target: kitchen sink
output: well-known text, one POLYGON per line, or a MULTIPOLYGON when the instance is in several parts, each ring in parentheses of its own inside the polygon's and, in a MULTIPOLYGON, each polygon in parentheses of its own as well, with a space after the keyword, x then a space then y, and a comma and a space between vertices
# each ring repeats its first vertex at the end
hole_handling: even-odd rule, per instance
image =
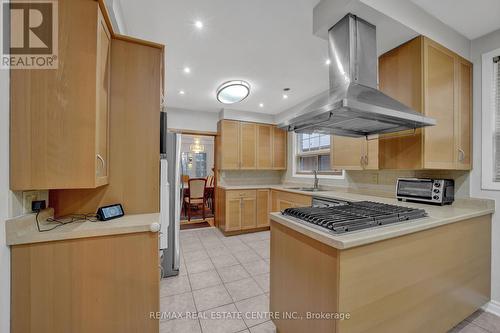
POLYGON ((328 190, 320 188, 306 187, 291 187, 287 189, 302 191, 313 192, 315 192, 328 191, 328 190))

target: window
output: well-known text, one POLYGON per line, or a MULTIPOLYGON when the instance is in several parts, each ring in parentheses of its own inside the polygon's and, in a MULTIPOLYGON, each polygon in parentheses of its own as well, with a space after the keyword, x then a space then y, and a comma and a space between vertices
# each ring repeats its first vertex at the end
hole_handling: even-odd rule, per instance
POLYGON ((482 55, 482 189, 500 190, 500 49, 482 55))
POLYGON ((342 170, 332 170, 330 160, 331 136, 329 135, 316 133, 310 134, 302 134, 296 134, 296 150, 295 152, 296 174, 312 174, 313 170, 317 170, 319 174, 338 175, 342 175, 342 170))

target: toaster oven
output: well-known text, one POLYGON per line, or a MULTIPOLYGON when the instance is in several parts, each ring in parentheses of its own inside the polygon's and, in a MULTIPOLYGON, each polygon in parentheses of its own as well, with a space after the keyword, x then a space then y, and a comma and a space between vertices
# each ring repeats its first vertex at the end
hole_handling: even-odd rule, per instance
POLYGON ((414 178, 399 178, 397 182, 396 191, 396 196, 399 201, 404 201, 417 202, 442 205, 451 204, 454 200, 454 180, 446 179, 436 179, 414 178))

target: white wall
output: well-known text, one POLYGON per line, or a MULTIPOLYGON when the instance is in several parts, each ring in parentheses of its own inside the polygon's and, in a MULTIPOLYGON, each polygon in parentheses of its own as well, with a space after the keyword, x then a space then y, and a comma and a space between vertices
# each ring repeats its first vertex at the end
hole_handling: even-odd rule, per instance
MULTIPOLYGON (((471 196, 476 197, 495 199, 496 203, 496 209, 500 209, 500 191, 482 190, 481 187, 481 132, 482 134, 481 125, 481 102, 482 88, 481 75, 482 67, 481 58, 482 54, 500 48, 500 29, 487 35, 472 41, 471 46, 471 59, 474 65, 473 84, 474 89, 473 100, 473 160, 474 164, 470 177, 470 186, 471 196)), ((496 213, 493 217, 492 238, 492 299, 498 306, 497 311, 500 311, 500 214, 496 213)))
POLYGON ((217 123, 219 119, 219 115, 218 112, 196 111, 191 110, 167 107, 167 125, 169 129, 178 129, 189 130, 215 132, 217 131, 217 123))
POLYGON ((10 216, 9 209, 10 204, 9 177, 9 71, 5 70, 0 70, 0 225, 0 317, 0 333, 8 333, 10 328, 10 250, 6 245, 5 232, 5 220, 10 216))

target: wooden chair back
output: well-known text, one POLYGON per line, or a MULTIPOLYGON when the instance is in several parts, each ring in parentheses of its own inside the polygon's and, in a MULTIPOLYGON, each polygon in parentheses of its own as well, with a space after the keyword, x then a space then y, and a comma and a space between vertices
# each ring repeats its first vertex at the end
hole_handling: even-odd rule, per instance
POLYGON ((189 186, 189 197, 192 199, 199 199, 204 198, 205 194, 206 181, 208 181, 204 178, 190 178, 188 182, 189 186))

